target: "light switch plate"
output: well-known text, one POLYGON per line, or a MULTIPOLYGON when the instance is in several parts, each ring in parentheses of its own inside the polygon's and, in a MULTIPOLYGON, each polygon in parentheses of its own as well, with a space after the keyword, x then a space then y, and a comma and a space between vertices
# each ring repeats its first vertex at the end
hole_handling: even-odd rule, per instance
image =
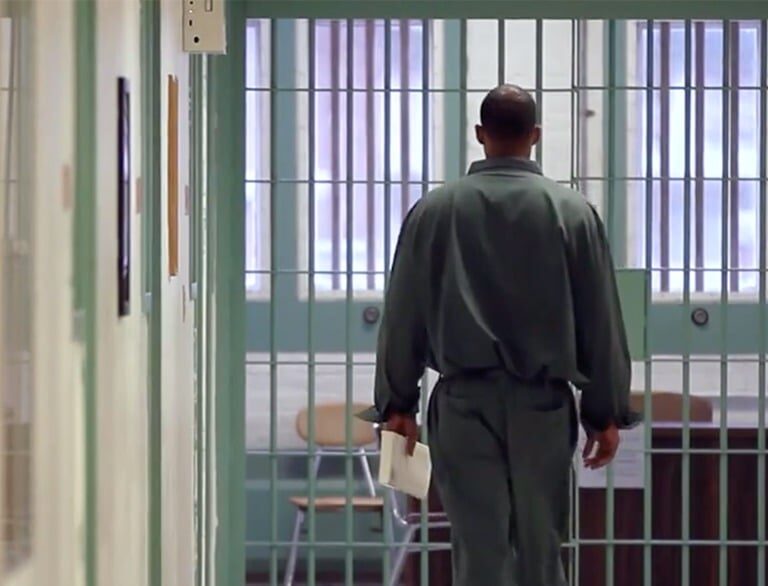
POLYGON ((183 50, 188 53, 226 54, 226 31, 225 0, 182 0, 183 6, 183 50))

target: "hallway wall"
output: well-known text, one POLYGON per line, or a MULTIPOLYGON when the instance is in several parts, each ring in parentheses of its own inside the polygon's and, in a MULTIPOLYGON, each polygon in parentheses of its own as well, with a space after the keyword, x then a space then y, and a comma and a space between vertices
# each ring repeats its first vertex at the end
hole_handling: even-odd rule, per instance
POLYGON ((80 537, 83 527, 83 422, 82 345, 75 339, 72 308, 74 148, 74 15, 72 1, 33 5, 26 37, 31 43, 26 54, 32 92, 23 100, 29 108, 20 128, 28 127, 32 138, 28 154, 35 153, 31 158, 23 156, 22 167, 29 171, 32 206, 33 258, 33 395, 32 399, 33 453, 33 533, 32 556, 34 572, 30 581, 32 585, 51 583, 83 584, 83 549, 80 537))
MULTIPOLYGON (((184 192, 188 181, 188 58, 180 49, 181 3, 161 1, 162 68, 161 152, 168 148, 166 74, 179 76, 179 275, 168 278, 166 255, 156 261, 162 264, 161 298, 152 301, 162 308, 162 560, 163 574, 151 583, 149 573, 149 449, 148 318, 143 306, 143 220, 147 202, 142 201, 141 10, 140 0, 95 0, 95 109, 81 114, 94 116, 96 140, 95 196, 96 378, 97 456, 96 551, 98 586, 192 585, 195 577, 193 324, 194 304, 190 299, 188 281, 189 234, 184 192), (130 315, 120 318, 117 309, 117 77, 128 78, 131 104, 131 256, 130 315)), ((29 143, 19 163, 31 181, 18 196, 30 202, 31 305, 32 309, 31 391, 24 396, 31 403, 31 483, 33 522, 31 553, 9 572, 0 571, 2 586, 85 586, 85 423, 83 323, 73 311, 75 183, 77 100, 75 38, 76 0, 18 3, 24 6, 22 71, 26 82, 18 100, 22 105, 19 132, 29 143)), ((162 250, 167 251, 167 164, 162 156, 162 250)), ((4 474, 10 457, 0 441, 0 487, 17 480, 4 474)), ((12 381, 0 360, 0 400, 5 400, 12 381)), ((0 489, 0 521, 5 523, 14 511, 7 508, 0 489)), ((8 282, 4 256, 0 255, 0 293, 8 282)), ((0 116, 0 154, 4 161, 6 124, 0 116)), ((6 54, 0 52, 0 72, 7 71, 6 54)), ((0 210, 6 210, 5 191, 0 188, 0 210)), ((0 17, 9 15, 0 0, 0 17)), ((0 89, 0 109, 7 104, 0 89)))
POLYGON ((190 297, 189 274, 189 188, 190 184, 189 161, 189 56, 182 52, 181 24, 183 3, 175 1, 162 1, 161 6, 161 129, 161 163, 163 215, 162 302, 162 446, 163 472, 162 483, 163 586, 188 586, 194 583, 195 556, 194 493, 194 441, 195 391, 193 379, 193 344, 194 302, 190 297), (168 277, 168 139, 167 127, 168 99, 168 78, 171 74, 178 79, 178 232, 179 246, 178 275, 168 277))
POLYGON ((96 192, 97 388, 98 438, 97 450, 98 498, 97 556, 99 584, 126 586, 147 583, 147 542, 148 472, 147 449, 148 416, 147 409, 147 327, 141 300, 141 217, 137 215, 136 180, 141 175, 140 108, 140 6, 138 0, 98 0, 96 7, 96 149, 97 165, 96 192), (130 315, 118 318, 116 261, 117 255, 117 79, 120 75, 128 78, 131 95, 131 153, 132 161, 131 212, 131 300, 130 315))

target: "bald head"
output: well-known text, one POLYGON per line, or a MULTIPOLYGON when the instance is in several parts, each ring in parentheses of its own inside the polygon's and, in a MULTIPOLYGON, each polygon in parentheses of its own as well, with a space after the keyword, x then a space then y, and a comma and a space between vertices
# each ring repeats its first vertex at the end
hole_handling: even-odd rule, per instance
POLYGON ((480 111, 480 117, 481 125, 477 127, 478 140, 486 147, 486 151, 489 156, 527 156, 530 152, 530 148, 538 141, 539 135, 537 124, 537 105, 529 93, 515 85, 502 85, 490 91, 483 100, 480 111), (494 152, 499 150, 512 152, 494 152))

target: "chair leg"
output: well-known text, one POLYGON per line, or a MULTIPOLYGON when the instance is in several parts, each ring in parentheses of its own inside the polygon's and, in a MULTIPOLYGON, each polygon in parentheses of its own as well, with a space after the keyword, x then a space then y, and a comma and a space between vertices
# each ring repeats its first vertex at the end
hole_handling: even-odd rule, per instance
POLYGON ((390 578, 389 586, 397 586, 400 584, 400 580, 407 554, 415 533, 416 527, 408 527, 404 536, 403 542, 399 546, 390 578))
POLYGON ((291 547, 289 557, 286 568, 284 586, 292 586, 293 584, 296 566, 298 554, 298 549, 301 531, 303 525, 304 515, 303 511, 297 511, 295 521, 291 543, 291 547))

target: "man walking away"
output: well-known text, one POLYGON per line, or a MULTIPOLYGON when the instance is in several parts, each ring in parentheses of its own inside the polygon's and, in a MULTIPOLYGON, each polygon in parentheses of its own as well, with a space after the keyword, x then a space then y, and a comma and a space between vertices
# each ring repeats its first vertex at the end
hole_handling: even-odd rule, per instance
POLYGON ((619 429, 634 425, 639 417, 629 410, 630 363, 613 268, 602 221, 583 196, 544 177, 530 155, 540 136, 535 100, 519 87, 505 85, 492 90, 483 101, 476 133, 487 158, 471 165, 468 176, 430 192, 411 209, 404 222, 395 255, 378 342, 375 394, 376 409, 388 429, 406 436, 411 450, 419 434, 415 418, 420 398, 419 381, 427 365, 442 375, 430 398, 428 422, 436 485, 452 527, 454 586, 565 586, 560 547, 568 525, 570 468, 578 430, 575 402, 569 382, 581 390, 581 419, 589 437, 585 465, 596 468, 610 463, 619 445, 619 429))

